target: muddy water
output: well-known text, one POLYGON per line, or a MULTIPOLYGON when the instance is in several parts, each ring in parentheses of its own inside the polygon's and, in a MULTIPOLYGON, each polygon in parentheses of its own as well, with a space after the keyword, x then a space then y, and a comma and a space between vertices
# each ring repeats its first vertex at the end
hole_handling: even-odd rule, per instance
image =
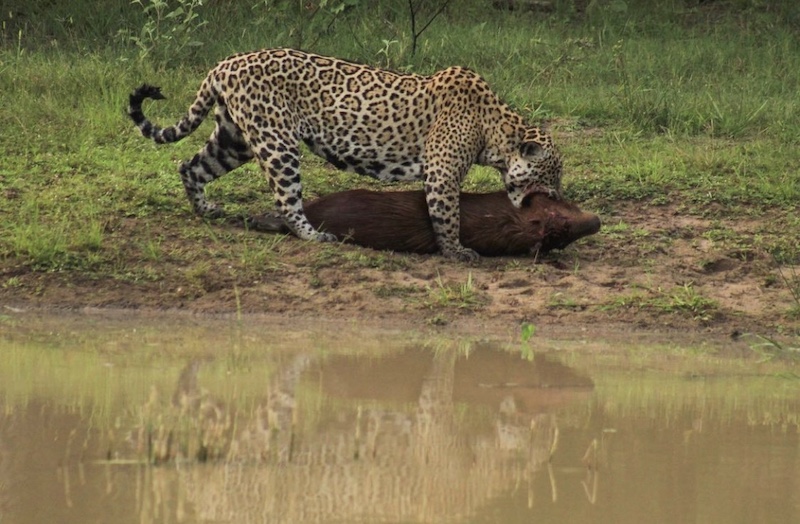
POLYGON ((672 344, 657 349, 614 343, 598 354, 596 342, 490 340, 367 330, 354 324, 304 326, 301 331, 274 321, 83 317, 42 318, 13 314, 0 318, 0 523, 125 523, 476 522, 753 523, 800 522, 800 450, 798 446, 800 379, 793 368, 761 364, 751 359, 716 359, 706 349, 672 344))

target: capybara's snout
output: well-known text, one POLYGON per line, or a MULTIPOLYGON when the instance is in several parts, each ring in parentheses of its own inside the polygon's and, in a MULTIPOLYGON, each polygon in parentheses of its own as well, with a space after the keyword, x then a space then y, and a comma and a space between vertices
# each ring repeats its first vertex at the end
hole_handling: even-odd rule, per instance
POLYGON ((599 217, 593 213, 584 212, 575 222, 575 229, 576 239, 595 234, 599 231, 602 225, 599 217))

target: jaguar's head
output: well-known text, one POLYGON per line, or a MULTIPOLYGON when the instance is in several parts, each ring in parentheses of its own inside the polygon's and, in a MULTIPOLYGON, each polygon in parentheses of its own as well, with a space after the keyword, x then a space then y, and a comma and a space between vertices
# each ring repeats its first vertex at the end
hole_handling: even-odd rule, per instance
POLYGON ((510 199, 515 207, 520 207, 526 195, 532 192, 542 192, 556 198, 561 198, 562 161, 559 153, 546 129, 535 127, 530 127, 525 130, 523 138, 511 153, 507 161, 507 168, 504 173, 504 183, 510 199))

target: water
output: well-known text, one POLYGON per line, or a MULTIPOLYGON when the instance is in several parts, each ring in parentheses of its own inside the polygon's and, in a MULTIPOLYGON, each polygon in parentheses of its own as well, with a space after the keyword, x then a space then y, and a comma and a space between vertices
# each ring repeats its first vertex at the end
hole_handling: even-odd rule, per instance
POLYGON ((719 359, 696 347, 589 342, 489 340, 369 330, 355 324, 304 326, 298 331, 288 322, 95 316, 47 318, 11 314, 0 321, 0 524, 49 523, 450 522, 777 523, 800 522, 800 458, 798 438, 800 380, 790 366, 757 363, 752 359, 719 359))

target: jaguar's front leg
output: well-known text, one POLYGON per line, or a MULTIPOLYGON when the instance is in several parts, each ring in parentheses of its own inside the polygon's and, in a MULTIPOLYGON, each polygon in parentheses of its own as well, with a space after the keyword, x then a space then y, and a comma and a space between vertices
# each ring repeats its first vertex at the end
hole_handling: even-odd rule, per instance
POLYGON ((443 175, 440 171, 434 170, 426 175, 425 185, 426 199, 429 213, 437 243, 443 256, 462 261, 469 262, 477 260, 479 256, 477 252, 462 245, 460 241, 460 187, 458 183, 459 177, 443 175))
POLYGON ((299 170, 299 152, 296 147, 292 147, 286 152, 263 156, 259 154, 259 162, 268 176, 269 185, 274 195, 276 206, 291 231, 300 239, 324 242, 337 240, 334 234, 321 232, 315 229, 308 220, 303 210, 302 191, 299 170))

